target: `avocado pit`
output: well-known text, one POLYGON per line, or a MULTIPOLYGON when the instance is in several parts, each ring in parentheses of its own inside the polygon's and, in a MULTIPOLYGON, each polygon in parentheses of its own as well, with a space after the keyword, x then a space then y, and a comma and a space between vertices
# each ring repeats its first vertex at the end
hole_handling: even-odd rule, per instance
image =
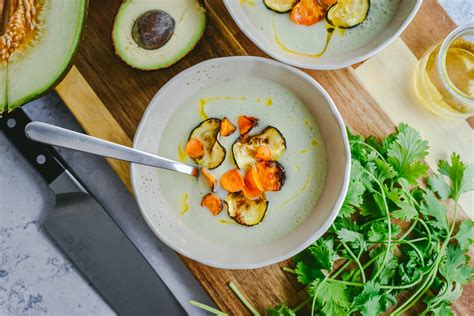
POLYGON ((175 29, 175 21, 171 15, 162 10, 151 10, 144 13, 137 18, 133 25, 132 32, 132 36, 137 45, 144 49, 151 50, 155 50, 161 48, 169 41, 173 34, 175 29))

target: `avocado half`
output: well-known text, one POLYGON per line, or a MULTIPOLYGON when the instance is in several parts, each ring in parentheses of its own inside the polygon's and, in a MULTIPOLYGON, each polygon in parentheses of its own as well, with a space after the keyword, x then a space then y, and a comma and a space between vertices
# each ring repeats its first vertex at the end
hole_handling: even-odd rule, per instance
POLYGON ((7 12, 8 20, 6 28, 0 38, 0 113, 13 110, 42 95, 60 81, 70 68, 81 38, 87 12, 88 0, 11 0, 7 12))
POLYGON ((143 70, 154 70, 168 67, 177 62, 191 51, 204 33, 206 22, 206 15, 204 9, 197 0, 176 0, 168 1, 164 0, 146 1, 125 0, 120 6, 116 15, 112 33, 112 37, 116 54, 127 64, 132 67, 143 70))

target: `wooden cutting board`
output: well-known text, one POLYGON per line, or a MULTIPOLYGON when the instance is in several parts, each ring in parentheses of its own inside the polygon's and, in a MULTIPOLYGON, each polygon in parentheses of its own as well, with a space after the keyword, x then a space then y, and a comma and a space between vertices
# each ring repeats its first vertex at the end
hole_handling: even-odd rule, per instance
MULTIPOLYGON (((73 68, 56 90, 87 133, 91 135, 130 146, 136 128, 147 105, 155 93, 171 78, 183 70, 202 61, 216 57, 238 55, 254 55, 267 57, 239 29, 231 18, 220 0, 204 1, 208 14, 208 23, 204 37, 190 54, 178 63, 167 69, 150 72, 139 71, 129 68, 115 56, 110 35, 115 14, 121 0, 90 1, 89 13, 85 37, 73 68)), ((183 257, 181 258, 221 310, 234 315, 245 315, 250 314, 226 285, 232 280, 262 313, 266 307, 284 302, 297 303, 304 293, 293 276, 282 272, 281 267, 288 265, 289 261, 254 270, 225 270, 212 268, 183 257)), ((381 137, 394 130, 395 124, 382 109, 388 109, 365 85, 372 75, 377 75, 378 65, 358 72, 366 64, 362 63, 353 67, 334 71, 305 71, 324 86, 334 100, 346 123, 353 131, 365 135, 376 135, 381 137)), ((436 0, 426 0, 416 18, 402 35, 397 46, 403 46, 414 59, 419 58, 429 46, 446 36, 455 26, 436 0)), ((474 298, 474 285, 466 286, 463 297, 455 303, 455 310, 461 315, 474 314, 474 309, 471 304, 474 298)), ((111 165, 126 185, 130 188, 129 167, 127 163, 109 160, 111 165)), ((391 64, 393 60, 380 61, 391 64)))

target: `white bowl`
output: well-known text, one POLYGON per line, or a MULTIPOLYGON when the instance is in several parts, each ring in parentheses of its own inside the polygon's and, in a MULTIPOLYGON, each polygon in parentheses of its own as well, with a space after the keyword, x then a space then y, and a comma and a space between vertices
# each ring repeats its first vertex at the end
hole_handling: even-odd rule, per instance
MULTIPOLYGON (((422 3, 422 0, 401 0, 399 7, 389 25, 372 40, 365 45, 355 50, 339 56, 332 56, 324 55, 319 58, 315 58, 294 54, 284 50, 273 39, 268 37, 263 31, 250 21, 242 6, 241 1, 237 0, 224 0, 225 5, 233 19, 239 27, 253 43, 266 53, 277 60, 297 67, 310 69, 325 70, 340 69, 357 63, 367 59, 379 52, 397 38, 413 19, 422 3)), ((258 2, 263 0, 254 0, 258 2)))
POLYGON ((210 240, 201 236, 184 224, 181 217, 169 209, 160 188, 160 178, 155 168, 134 164, 130 167, 133 189, 144 218, 156 235, 169 246, 179 253, 202 263, 219 268, 238 269, 258 268, 284 260, 300 252, 325 233, 336 217, 346 194, 350 172, 350 151, 343 121, 329 95, 315 80, 300 70, 269 59, 245 56, 212 59, 196 65, 178 74, 159 90, 150 103, 140 123, 134 138, 134 148, 153 153, 157 152, 163 131, 171 115, 189 98, 202 88, 222 81, 239 77, 255 77, 274 81, 286 87, 302 101, 313 115, 325 141, 327 158, 327 176, 320 198, 312 211, 300 225, 283 237, 270 243, 258 245, 248 245, 240 250, 221 243, 217 240, 210 240))

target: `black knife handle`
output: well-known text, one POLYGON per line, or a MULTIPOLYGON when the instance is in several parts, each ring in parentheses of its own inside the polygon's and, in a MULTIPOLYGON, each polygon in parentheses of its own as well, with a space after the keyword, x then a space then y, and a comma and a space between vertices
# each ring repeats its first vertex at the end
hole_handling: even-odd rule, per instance
POLYGON ((42 176, 47 182, 49 184, 54 181, 57 177, 65 171, 65 167, 55 158, 54 150, 51 146, 36 142, 33 141, 27 138, 24 131, 26 126, 31 120, 22 109, 18 109, 7 114, 4 114, 0 119, 0 127, 6 136, 11 142, 22 154, 30 163, 42 176))

